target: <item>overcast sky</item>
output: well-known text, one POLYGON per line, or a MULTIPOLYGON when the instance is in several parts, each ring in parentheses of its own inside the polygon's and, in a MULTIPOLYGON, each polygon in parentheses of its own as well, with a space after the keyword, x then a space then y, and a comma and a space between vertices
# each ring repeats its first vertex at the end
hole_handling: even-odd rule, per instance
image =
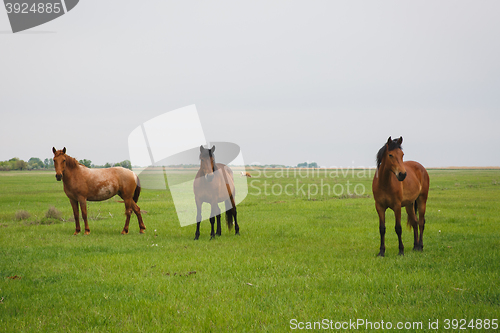
POLYGON ((373 166, 377 152, 390 136, 404 138, 405 159, 416 160, 429 167, 460 166, 500 166, 500 1, 168 1, 82 0, 73 10, 60 18, 25 32, 12 34, 5 9, 0 8, 0 161, 16 156, 23 159, 52 157, 51 149, 66 147, 69 155, 101 164, 128 159, 128 136, 137 126, 158 115, 192 104, 196 105, 208 141, 229 141, 239 145, 246 163, 284 164, 291 165, 312 160, 323 166, 373 166))

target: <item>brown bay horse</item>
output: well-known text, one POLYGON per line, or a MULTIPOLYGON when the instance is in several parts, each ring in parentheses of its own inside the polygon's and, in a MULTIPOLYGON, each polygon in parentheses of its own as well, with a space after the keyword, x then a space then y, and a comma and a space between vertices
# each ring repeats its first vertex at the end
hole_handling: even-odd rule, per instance
POLYGON ((87 217, 87 201, 102 201, 110 198, 116 195, 120 196, 125 204, 126 220, 122 234, 127 234, 129 230, 129 223, 132 212, 136 214, 139 223, 140 233, 144 233, 146 228, 143 222, 140 209, 137 204, 141 189, 138 177, 130 170, 120 167, 115 167, 103 169, 91 169, 81 164, 74 158, 66 154, 66 148, 59 150, 53 148, 54 158, 53 157, 56 174, 56 179, 63 182, 64 190, 72 205, 76 228, 74 235, 80 234, 79 211, 80 206, 85 226, 85 236, 90 233, 87 217))
POLYGON ((194 240, 199 240, 200 231, 199 231, 202 218, 201 213, 201 207, 204 202, 211 204, 211 213, 210 217, 211 229, 211 239, 221 235, 221 212, 218 203, 225 202, 226 214, 226 220, 229 231, 231 230, 234 218, 235 234, 239 236, 239 227, 237 221, 237 216, 235 200, 235 189, 232 169, 223 164, 216 163, 214 154, 215 146, 210 149, 206 149, 200 145, 200 168, 193 183, 193 187, 197 211, 197 218, 196 216, 197 226, 194 240), (217 220, 217 233, 214 232, 215 217, 217 220))
POLYGON ((405 206, 408 217, 407 225, 413 228, 414 234, 414 250, 423 251, 423 234, 425 223, 425 214, 429 188, 429 176, 425 168, 417 162, 413 161, 403 162, 403 153, 401 145, 403 141, 402 137, 392 140, 390 136, 388 141, 379 151, 377 155, 377 171, 373 180, 372 187, 376 208, 379 218, 379 228, 381 240, 379 256, 385 256, 385 212, 387 208, 393 209, 395 216, 395 229, 399 242, 399 255, 404 255, 404 248, 401 237, 402 232, 401 221, 401 209, 405 206), (418 221, 416 215, 418 211, 418 221))

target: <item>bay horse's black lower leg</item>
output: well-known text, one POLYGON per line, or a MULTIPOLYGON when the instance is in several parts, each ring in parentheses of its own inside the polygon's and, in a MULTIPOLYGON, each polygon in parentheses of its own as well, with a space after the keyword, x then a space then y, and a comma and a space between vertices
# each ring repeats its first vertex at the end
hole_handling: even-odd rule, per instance
POLYGON ((233 207, 232 210, 233 210, 233 214, 235 229, 235 235, 239 235, 239 226, 237 222, 237 214, 236 207, 233 207))
POLYGON ((423 234, 425 227, 425 218, 423 218, 423 223, 420 227, 420 236, 418 246, 420 251, 423 251, 423 234))
POLYGON ((404 255, 404 248, 402 240, 402 236, 401 217, 401 207, 398 207, 393 209, 394 210, 395 218, 395 231, 398 237, 399 247, 399 255, 404 255))
POLYGON ((196 203, 197 211, 197 215, 196 219, 197 223, 197 227, 196 229, 195 236, 194 240, 198 240, 200 235, 200 226, 202 217, 201 212, 201 202, 197 201, 196 203))
POLYGON ((384 207, 376 203, 376 207, 377 213, 379 217, 379 222, 380 242, 380 251, 378 255, 379 256, 384 257, 385 255, 385 235, 386 231, 385 222, 385 215, 386 207, 384 207))
POLYGON ((413 226, 412 227, 414 232, 414 246, 413 250, 415 251, 419 250, 418 232, 418 224, 411 225, 413 226))
POLYGON ((404 246, 402 240, 402 229, 401 224, 396 224, 395 229, 395 231, 398 237, 399 245, 399 255, 404 255, 404 246))
POLYGON ((194 240, 198 240, 200 235, 200 226, 201 222, 197 222, 197 226, 195 234, 195 236, 194 240))
POLYGON ((213 240, 211 239, 215 238, 215 233, 214 229, 215 221, 215 217, 210 217, 210 220, 209 218, 211 225, 211 232, 210 236, 211 236, 210 240, 213 240))
POLYGON ((217 220, 217 229, 216 234, 217 236, 221 236, 221 214, 219 214, 216 216, 217 220))
POLYGON ((378 255, 379 256, 384 257, 385 255, 385 237, 386 229, 385 225, 381 225, 380 227, 379 225, 380 239, 380 251, 378 255))

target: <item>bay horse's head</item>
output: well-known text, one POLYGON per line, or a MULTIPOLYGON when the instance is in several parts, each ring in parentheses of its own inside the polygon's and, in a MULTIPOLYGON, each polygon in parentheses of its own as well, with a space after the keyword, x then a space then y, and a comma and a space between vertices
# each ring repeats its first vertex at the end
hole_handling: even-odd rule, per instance
POLYGON ((211 149, 206 149, 202 146, 200 146, 200 169, 202 173, 207 181, 211 182, 214 176, 214 172, 216 169, 216 164, 214 155, 215 147, 214 145, 211 149))
POLYGON ((54 160, 54 165, 56 173, 56 177, 57 181, 61 181, 62 179, 64 170, 66 166, 66 158, 67 158, 66 154, 66 150, 65 146, 62 150, 56 150, 54 146, 52 150, 54 154, 53 162, 54 160))
POLYGON ((391 170, 396 176, 399 181, 403 181, 406 177, 407 174, 406 169, 403 163, 403 159, 404 153, 403 153, 401 145, 403 141, 402 137, 393 140, 390 136, 387 142, 379 151, 377 155, 377 168, 379 168, 383 162, 384 163, 384 167, 391 170))

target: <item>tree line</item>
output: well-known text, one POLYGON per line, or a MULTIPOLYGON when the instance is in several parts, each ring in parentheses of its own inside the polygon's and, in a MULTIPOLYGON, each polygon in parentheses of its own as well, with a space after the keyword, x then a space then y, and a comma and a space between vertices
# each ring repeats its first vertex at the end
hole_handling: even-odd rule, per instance
MULTIPOLYGON (((53 169, 54 167, 53 159, 49 158, 44 159, 43 161, 39 158, 31 157, 27 162, 17 157, 14 157, 7 161, 0 161, 0 171, 21 170, 32 170, 49 169, 53 169)), ((83 159, 78 161, 79 163, 89 168, 107 168, 111 167, 120 166, 129 169, 133 169, 130 160, 125 160, 121 162, 115 163, 107 163, 104 165, 96 165, 91 162, 91 160, 83 159)))

